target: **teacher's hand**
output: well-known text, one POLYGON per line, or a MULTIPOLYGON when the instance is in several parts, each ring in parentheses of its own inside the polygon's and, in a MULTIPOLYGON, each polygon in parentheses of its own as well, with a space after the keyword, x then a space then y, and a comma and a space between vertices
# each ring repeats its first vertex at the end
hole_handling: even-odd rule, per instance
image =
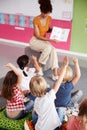
POLYGON ((52 42, 58 43, 59 41, 55 39, 51 39, 52 42))

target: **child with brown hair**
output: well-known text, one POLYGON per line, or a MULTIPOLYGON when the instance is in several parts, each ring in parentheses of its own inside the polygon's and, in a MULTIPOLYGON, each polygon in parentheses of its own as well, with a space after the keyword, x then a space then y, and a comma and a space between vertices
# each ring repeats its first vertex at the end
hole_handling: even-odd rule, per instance
MULTIPOLYGON (((17 58, 17 63, 19 68, 18 68, 20 71, 22 75, 22 81, 20 86, 22 90, 25 95, 26 96, 31 99, 34 100, 35 98, 32 94, 31 96, 30 90, 29 83, 32 77, 36 75, 41 75, 42 77, 43 73, 41 73, 40 69, 41 71, 41 68, 38 63, 37 60, 37 58, 33 55, 32 54, 31 59, 30 61, 30 57, 29 57, 26 55, 22 55, 17 58), (30 63, 32 59, 34 66, 35 67, 30 67, 30 63)), ((25 99, 27 99, 26 97, 25 99)))
POLYGON ((40 76, 35 76, 31 79, 30 84, 30 90, 32 94, 32 95, 36 96, 36 98, 34 104, 34 109, 32 114, 33 120, 33 121, 35 124, 35 130, 53 130, 61 124, 54 104, 55 97, 56 99, 56 94, 59 88, 65 74, 67 65, 68 65, 68 58, 66 57, 65 56, 63 62, 62 66, 61 73, 58 79, 53 87, 53 89, 52 89, 48 92, 46 92, 47 86, 47 84, 44 78, 40 76))
POLYGON ((33 61, 34 67, 30 67, 29 65, 31 61, 30 62, 30 58, 26 55, 22 55, 17 58, 17 63, 19 68, 22 73, 22 78, 21 89, 24 90, 29 90, 29 83, 31 78, 37 74, 42 76, 43 74, 40 73, 40 71, 41 67, 39 65, 37 61, 37 58, 36 57, 32 55, 31 60, 33 61))
POLYGON ((7 100, 6 107, 6 113, 5 113, 8 118, 15 119, 20 119, 24 117, 32 110, 34 103, 32 100, 30 100, 26 102, 24 102, 23 96, 21 92, 20 83, 21 85, 22 76, 20 72, 13 64, 9 63, 5 65, 7 67, 11 69, 11 71, 8 71, 4 79, 2 87, 1 95, 7 100))
POLYGON ((78 116, 71 116, 68 122, 67 126, 67 130, 87 130, 87 98, 85 98, 81 103, 79 106, 79 111, 78 116))

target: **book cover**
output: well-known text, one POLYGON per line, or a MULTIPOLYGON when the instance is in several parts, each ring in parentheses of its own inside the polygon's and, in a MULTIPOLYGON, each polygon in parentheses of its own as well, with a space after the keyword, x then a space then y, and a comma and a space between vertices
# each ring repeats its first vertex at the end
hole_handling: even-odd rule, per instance
POLYGON ((54 26, 51 33, 50 38, 51 39, 55 39, 59 41, 66 42, 67 41, 70 30, 71 29, 65 28, 56 27, 54 26))

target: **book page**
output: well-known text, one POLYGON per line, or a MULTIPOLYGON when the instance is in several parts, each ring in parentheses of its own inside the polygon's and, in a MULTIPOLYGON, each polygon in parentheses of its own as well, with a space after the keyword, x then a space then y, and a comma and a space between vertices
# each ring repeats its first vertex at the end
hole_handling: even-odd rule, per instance
POLYGON ((53 27, 50 37, 50 39, 57 39, 55 40, 66 42, 67 41, 70 30, 71 29, 67 29, 58 27, 53 27))

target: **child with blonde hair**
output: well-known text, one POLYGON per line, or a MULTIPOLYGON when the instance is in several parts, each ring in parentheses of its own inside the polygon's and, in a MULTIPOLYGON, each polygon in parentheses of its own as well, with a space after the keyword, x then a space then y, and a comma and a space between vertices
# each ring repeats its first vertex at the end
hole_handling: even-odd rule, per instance
MULTIPOLYGON (((72 73, 74 72, 70 66, 67 66, 65 75, 63 79, 63 82, 62 82, 58 92, 56 94, 56 98, 55 102, 56 108, 60 118, 61 122, 63 122, 63 118, 65 110, 66 107, 70 107, 74 106, 78 103, 79 103, 80 100, 83 94, 84 93, 80 90, 78 90, 72 93, 72 89, 74 89, 74 85, 79 81, 81 74, 79 65, 78 61, 79 60, 75 57, 72 58, 74 64, 75 72, 75 74, 72 73)), ((59 68, 58 73, 59 76, 61 72, 61 68, 59 68)))
POLYGON ((32 95, 36 96, 36 98, 34 104, 34 109, 32 114, 33 120, 33 121, 35 124, 35 130, 53 130, 57 127, 61 125, 57 112, 55 106, 54 101, 56 97, 56 94, 59 88, 65 74, 67 65, 68 65, 68 58, 66 57, 64 57, 63 63, 60 75, 58 79, 53 87, 53 89, 52 89, 48 92, 46 92, 47 84, 44 78, 40 76, 35 76, 31 79, 30 84, 30 90, 32 94, 32 95))

